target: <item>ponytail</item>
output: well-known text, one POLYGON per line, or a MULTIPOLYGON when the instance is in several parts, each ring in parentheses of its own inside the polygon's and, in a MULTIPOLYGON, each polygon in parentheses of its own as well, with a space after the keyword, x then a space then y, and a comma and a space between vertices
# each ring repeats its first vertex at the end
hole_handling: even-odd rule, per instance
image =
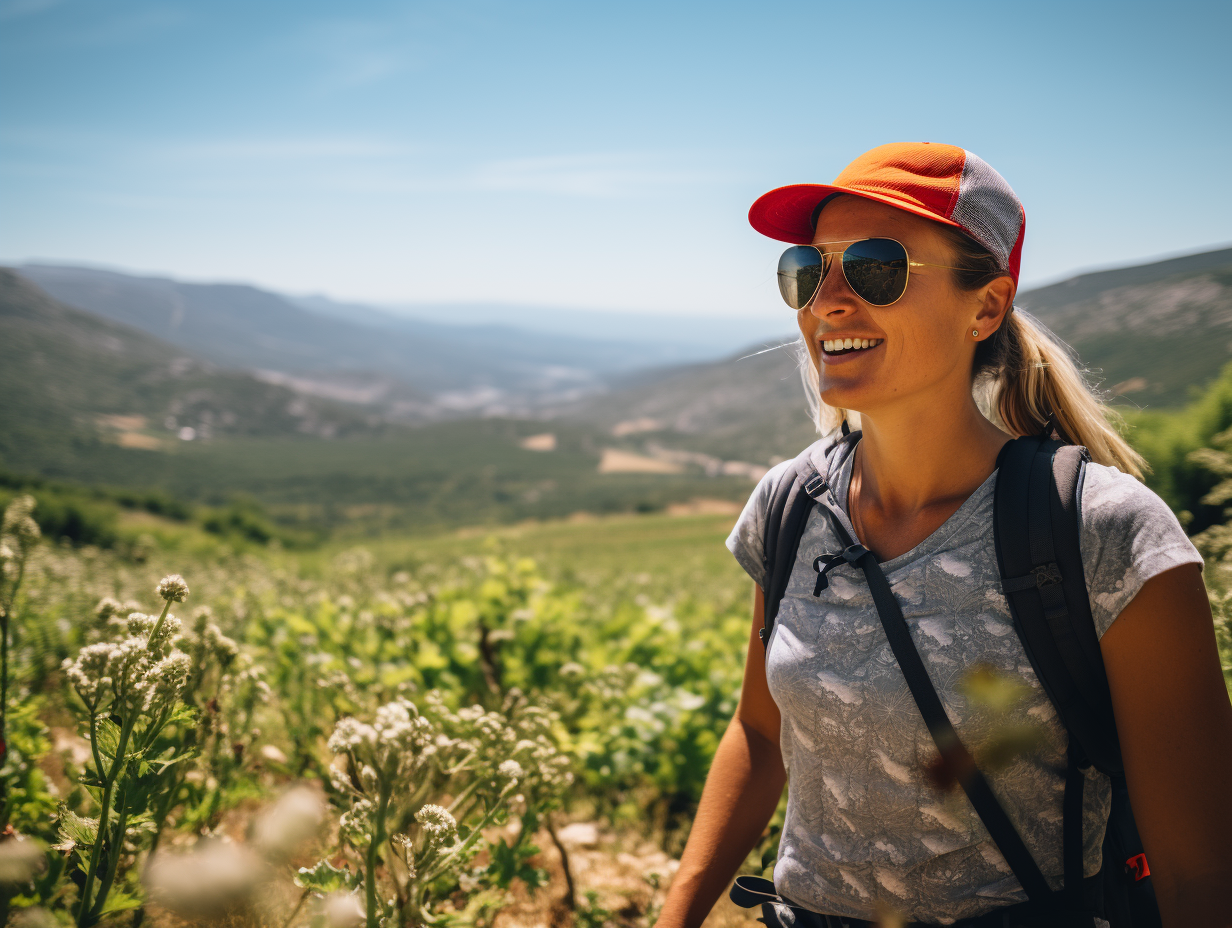
POLYGON ((1071 350, 1030 314, 1013 307, 994 336, 979 345, 976 356, 976 393, 986 414, 994 411, 1004 429, 1018 436, 1038 434, 1046 430, 1067 443, 1086 446, 1093 461, 1116 468, 1141 480, 1146 463, 1114 426, 1124 421, 1092 391, 1075 361, 1071 350))
MULTIPOLYGON (((1029 313, 1012 306, 997 332, 977 345, 973 373, 973 393, 982 412, 1001 428, 1017 436, 1039 435, 1045 431, 1066 443, 1086 446, 1094 462, 1114 467, 1140 480, 1147 466, 1143 457, 1128 444, 1117 427, 1125 425, 1120 415, 1101 400, 1086 381, 1070 349, 1029 313)), ((962 290, 973 290, 1006 274, 989 252, 959 230, 943 226, 939 228, 954 247, 955 281, 962 290)), ((824 404, 819 393, 819 371, 802 339, 799 346, 799 366, 812 419, 819 433, 826 435, 848 421, 854 429, 859 427, 858 413, 824 404)))

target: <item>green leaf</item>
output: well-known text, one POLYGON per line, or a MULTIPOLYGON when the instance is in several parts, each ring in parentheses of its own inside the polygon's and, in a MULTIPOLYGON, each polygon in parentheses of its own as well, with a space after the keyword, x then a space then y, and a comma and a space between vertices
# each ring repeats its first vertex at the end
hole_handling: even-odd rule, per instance
POLYGON ((337 868, 331 865, 328 860, 323 859, 312 868, 300 868, 294 880, 297 886, 323 894, 333 893, 345 888, 353 888, 359 885, 359 875, 350 873, 349 867, 337 868))
POLYGON ((95 742, 101 753, 107 757, 114 759, 118 750, 121 731, 118 725, 108 719, 102 719, 96 724, 95 742))
POLYGON ((77 846, 93 846, 97 840, 98 820, 77 815, 61 803, 59 809, 59 833, 62 840, 74 842, 77 846))
POLYGON ((134 909, 139 907, 143 904, 141 900, 119 890, 113 889, 108 895, 107 899, 101 910, 101 914, 105 915, 134 909))

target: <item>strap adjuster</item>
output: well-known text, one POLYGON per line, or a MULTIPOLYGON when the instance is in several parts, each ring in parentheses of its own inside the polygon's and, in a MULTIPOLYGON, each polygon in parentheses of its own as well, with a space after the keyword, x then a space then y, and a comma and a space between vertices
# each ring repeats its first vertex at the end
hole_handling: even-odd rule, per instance
POLYGON ((804 484, 803 488, 805 493, 811 497, 816 495, 828 487, 826 481, 820 474, 814 473, 812 477, 804 484))
POLYGON ((1035 584, 1037 589, 1052 585, 1062 583, 1062 577, 1060 567, 1054 562, 1032 568, 1031 572, 1035 579, 1035 584))

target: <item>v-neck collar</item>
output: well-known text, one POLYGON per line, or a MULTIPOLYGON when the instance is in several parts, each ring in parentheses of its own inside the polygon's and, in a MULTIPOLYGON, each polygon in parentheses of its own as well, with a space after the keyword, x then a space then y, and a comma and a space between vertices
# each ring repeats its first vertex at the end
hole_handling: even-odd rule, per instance
MULTIPOLYGON (((999 468, 994 468, 991 474, 975 489, 952 515, 928 536, 908 551, 890 560, 880 562, 883 571, 887 574, 922 557, 930 555, 943 548, 946 542, 956 534, 993 493, 999 468)), ((855 455, 855 449, 859 442, 858 437, 836 463, 837 473, 831 472, 834 479, 830 481, 835 498, 841 508, 845 527, 853 538, 858 538, 850 519, 848 507, 848 497, 855 455)))

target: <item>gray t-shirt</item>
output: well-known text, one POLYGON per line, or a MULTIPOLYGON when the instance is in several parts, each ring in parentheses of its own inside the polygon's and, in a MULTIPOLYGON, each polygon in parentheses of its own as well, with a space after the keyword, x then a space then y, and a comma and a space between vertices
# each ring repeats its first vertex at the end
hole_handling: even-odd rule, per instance
MULTIPOLYGON (((810 515, 768 646, 767 683, 782 716, 780 745, 789 776, 787 813, 773 879, 781 894, 812 911, 872 919, 881 908, 896 910, 910 919, 950 922, 1027 898, 961 790, 939 792, 924 773, 936 750, 894 658, 860 570, 845 564, 828 572, 829 587, 815 598, 813 558, 842 548, 827 519, 816 506, 810 515)), ((944 524, 912 550, 882 564, 939 695, 961 738, 977 754, 1009 726, 1033 726, 1038 742, 1007 765, 984 772, 1053 889, 1062 887, 1062 806, 1067 737, 1018 640, 1000 583, 992 531, 995 471, 944 524), (1025 685, 1023 699, 997 712, 990 701, 968 699, 961 684, 981 664, 1025 685)), ((1089 463, 1079 504, 1082 558, 1097 631, 1102 636, 1149 578, 1173 567, 1202 560, 1173 514, 1159 497, 1133 478, 1113 468, 1089 463)), ((726 544, 753 579, 764 586, 763 531, 769 500, 787 461, 760 480, 726 544)), ((1102 837, 1110 808, 1110 784, 1091 768, 1084 789, 1084 869, 1088 876, 1100 870, 1102 837)), ((830 481, 845 511, 853 456, 845 453, 830 481)))

